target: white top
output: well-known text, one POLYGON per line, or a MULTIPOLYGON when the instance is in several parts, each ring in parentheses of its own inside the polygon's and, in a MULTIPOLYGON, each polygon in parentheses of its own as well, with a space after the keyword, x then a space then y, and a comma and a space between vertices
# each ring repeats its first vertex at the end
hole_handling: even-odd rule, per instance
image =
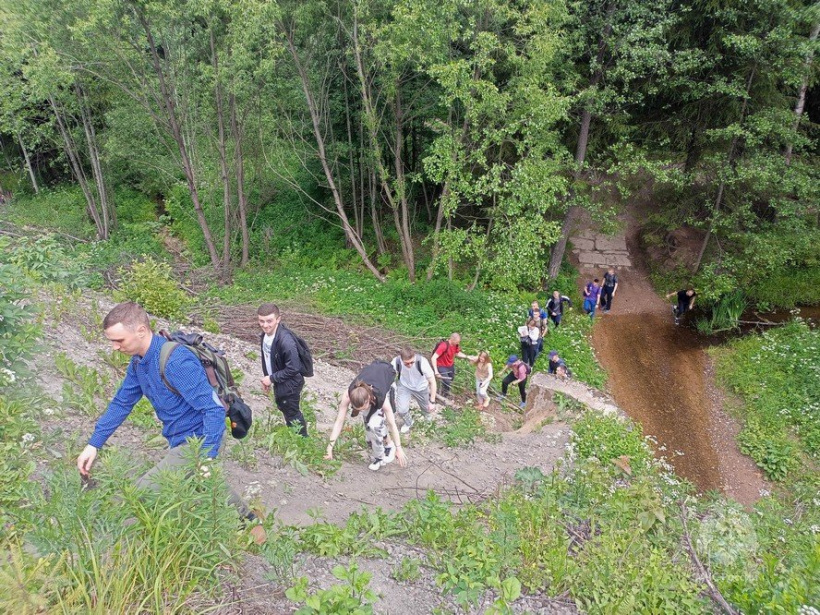
POLYGON ((536 327, 528 327, 528 334, 533 343, 537 343, 541 335, 539 327, 535 326, 536 327))
POLYGON ((395 370, 401 369, 401 374, 399 378, 399 384, 408 389, 414 391, 423 391, 429 388, 428 379, 434 377, 433 371, 428 359, 421 355, 416 354, 416 363, 410 367, 403 364, 400 356, 395 357, 392 363, 395 370), (421 365, 421 374, 419 371, 418 363, 421 365))
POLYGON ((267 365, 268 369, 268 375, 272 374, 271 351, 273 342, 275 338, 275 331, 274 335, 268 336, 270 335, 264 334, 262 344, 265 364, 267 365))

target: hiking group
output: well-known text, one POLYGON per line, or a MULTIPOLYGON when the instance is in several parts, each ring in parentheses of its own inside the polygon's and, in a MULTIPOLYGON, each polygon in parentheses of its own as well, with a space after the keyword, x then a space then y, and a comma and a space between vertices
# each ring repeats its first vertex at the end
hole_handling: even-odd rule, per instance
MULTIPOLYGON (((102 323, 104 334, 114 349, 131 357, 122 383, 97 423, 76 464, 82 476, 88 479, 98 453, 144 395, 152 404, 169 448, 159 462, 135 482, 139 488, 158 491, 158 476, 162 471, 186 467, 187 442, 198 439, 203 457, 197 466, 202 475, 209 475, 208 463, 219 455, 228 419, 233 437, 244 438, 251 426, 251 412, 233 387, 233 379, 223 353, 205 343, 198 334, 153 332, 146 310, 134 303, 120 303, 107 314, 102 323)), ((456 374, 456 359, 468 360, 474 368, 476 407, 486 409, 490 403, 490 386, 495 374, 490 354, 484 349, 472 357, 462 352, 460 333, 454 333, 436 343, 429 358, 406 346, 389 362, 377 360, 363 367, 343 393, 324 457, 332 460, 334 447, 342 431, 349 409, 353 417, 362 415, 370 457, 369 469, 378 470, 396 459, 403 468, 407 462, 400 438, 415 425, 410 405, 414 399, 423 420, 432 422, 440 395, 447 403, 456 374)), ((304 437, 309 437, 308 426, 300 406, 305 378, 313 375, 312 357, 305 342, 283 324, 281 312, 274 303, 264 303, 257 309, 262 391, 272 393, 274 403, 287 425, 304 437)), ((534 301, 528 311, 526 325, 520 328, 522 354, 507 357, 499 400, 504 400, 511 385, 518 385, 522 409, 526 403, 526 386, 534 363, 542 351, 550 320, 558 328, 565 310, 573 305, 568 297, 555 290, 544 310, 534 301)), ((229 499, 259 544, 267 539, 256 515, 229 486, 229 499)), ((550 352, 549 372, 563 378, 571 374, 555 350, 550 352)))

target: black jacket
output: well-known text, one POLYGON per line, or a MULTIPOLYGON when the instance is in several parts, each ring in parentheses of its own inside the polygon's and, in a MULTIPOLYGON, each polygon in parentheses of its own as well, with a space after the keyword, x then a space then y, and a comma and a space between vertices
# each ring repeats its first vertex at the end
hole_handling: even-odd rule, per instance
POLYGON ((277 329, 271 350, 272 373, 269 372, 265 359, 263 344, 264 333, 260 335, 260 349, 263 374, 270 377, 274 387, 274 394, 277 399, 301 393, 305 380, 301 373, 301 363, 299 358, 296 340, 291 333, 284 325, 280 324, 277 329))

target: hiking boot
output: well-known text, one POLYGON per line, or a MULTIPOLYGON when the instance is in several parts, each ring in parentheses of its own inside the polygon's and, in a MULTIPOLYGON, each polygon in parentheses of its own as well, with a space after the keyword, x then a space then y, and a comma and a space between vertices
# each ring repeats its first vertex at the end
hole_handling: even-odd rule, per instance
POLYGON ((382 466, 383 464, 383 460, 381 459, 376 459, 368 466, 370 470, 375 471, 379 470, 382 466))
POLYGON ((395 459, 396 451, 395 447, 385 447, 385 456, 382 461, 382 465, 386 465, 393 462, 395 459))
POLYGON ((411 428, 410 427, 409 425, 405 424, 400 428, 400 433, 405 434, 409 433, 411 428))

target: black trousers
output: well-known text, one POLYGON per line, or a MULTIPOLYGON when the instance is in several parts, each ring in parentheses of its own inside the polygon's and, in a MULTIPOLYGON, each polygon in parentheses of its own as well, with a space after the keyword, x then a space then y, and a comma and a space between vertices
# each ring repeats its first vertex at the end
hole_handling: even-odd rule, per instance
POLYGON ((601 307, 605 310, 610 310, 612 302, 613 297, 614 287, 603 286, 601 293, 601 307))
POLYGON ((300 434, 304 437, 308 437, 306 422, 300 408, 300 396, 301 391, 282 397, 276 397, 275 402, 277 407, 283 414, 288 427, 295 423, 301 424, 300 434))
MULTIPOLYGON (((506 395, 508 390, 509 385, 516 380, 516 374, 509 372, 502 381, 502 395, 506 395)), ((518 386, 522 402, 526 402, 526 385, 528 378, 518 383, 518 386)))

